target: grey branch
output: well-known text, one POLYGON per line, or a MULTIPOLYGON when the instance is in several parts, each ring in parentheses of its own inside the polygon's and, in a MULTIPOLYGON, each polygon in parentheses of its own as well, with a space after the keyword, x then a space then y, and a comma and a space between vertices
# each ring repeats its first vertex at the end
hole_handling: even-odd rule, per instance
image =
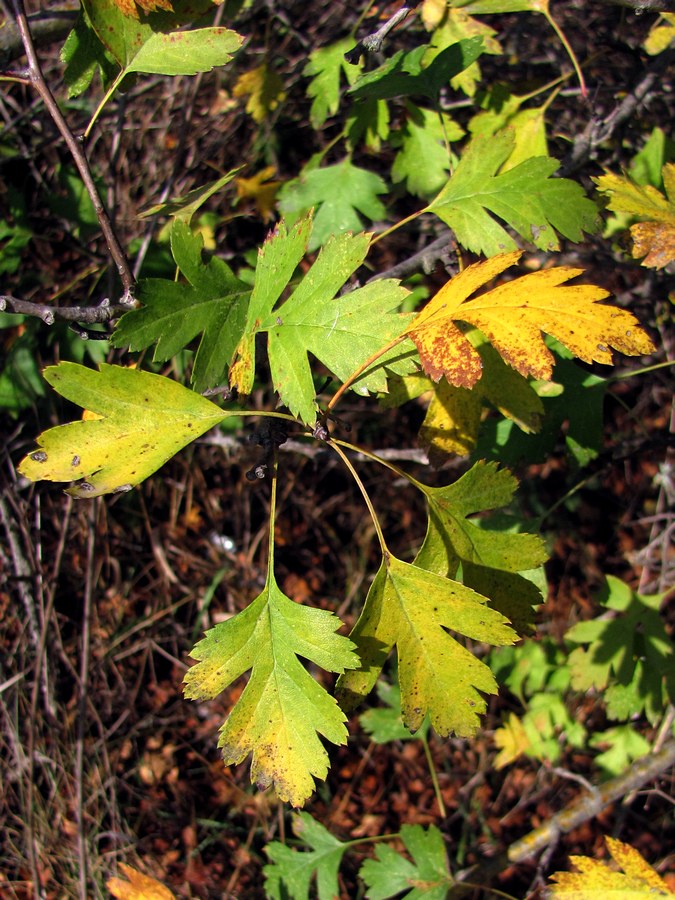
POLYGON ((18 299, 8 295, 0 295, 0 311, 39 317, 45 324, 52 325, 58 319, 77 323, 96 324, 106 323, 120 316, 133 307, 131 305, 121 304, 112 305, 106 300, 96 307, 57 307, 18 299))

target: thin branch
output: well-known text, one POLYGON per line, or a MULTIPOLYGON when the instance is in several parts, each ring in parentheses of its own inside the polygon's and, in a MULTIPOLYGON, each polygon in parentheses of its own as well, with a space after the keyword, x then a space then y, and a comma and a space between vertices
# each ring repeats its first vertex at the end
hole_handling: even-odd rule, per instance
POLYGON ((391 30, 404 21, 408 14, 412 11, 412 7, 404 5, 389 18, 379 29, 359 40, 356 46, 344 55, 348 62, 355 64, 364 53, 373 53, 379 51, 385 39, 391 30))
POLYGON ((133 303, 132 291, 134 284, 134 279, 124 251, 113 228, 112 223, 98 192, 85 154, 80 143, 70 129, 43 75, 35 50, 24 7, 23 0, 12 0, 17 28, 21 36, 28 63, 28 79, 40 96, 69 149, 84 185, 90 197, 110 253, 122 282, 124 293, 122 303, 129 306, 133 303))
POLYGON ((646 101, 650 92, 658 83, 658 79, 675 63, 675 47, 671 46, 653 59, 638 84, 627 94, 619 105, 609 115, 602 119, 592 119, 583 132, 575 137, 572 147, 564 159, 558 172, 559 176, 568 176, 583 167, 592 156, 599 145, 610 139, 619 126, 631 118, 639 106, 646 101))
POLYGON ((46 325, 53 325, 57 319, 78 323, 95 324, 103 324, 121 316, 125 312, 129 311, 129 305, 123 304, 112 305, 107 299, 95 307, 58 307, 18 299, 8 295, 0 295, 0 311, 39 317, 46 325))
POLYGON ((452 233, 448 231, 433 241, 421 250, 391 268, 379 273, 368 279, 367 283, 387 278, 396 278, 401 279, 421 268, 425 274, 430 274, 438 261, 442 260, 447 270, 452 266, 448 253, 455 249, 457 245, 452 233))
POLYGON ((598 815, 610 804, 637 790, 664 773, 675 764, 675 739, 670 739, 659 752, 646 756, 634 763, 626 773, 603 784, 599 788, 583 794, 579 799, 519 840, 515 842, 504 852, 462 873, 457 880, 486 885, 509 866, 529 859, 566 834, 598 815))

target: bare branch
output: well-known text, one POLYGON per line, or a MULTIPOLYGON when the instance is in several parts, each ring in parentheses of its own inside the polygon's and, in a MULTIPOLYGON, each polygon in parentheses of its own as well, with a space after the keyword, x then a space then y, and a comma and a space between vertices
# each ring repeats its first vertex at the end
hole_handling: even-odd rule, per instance
POLYGON ((123 303, 131 305, 133 301, 132 290, 135 282, 124 251, 113 228, 112 223, 98 192, 83 148, 70 129, 43 75, 35 50, 24 7, 23 0, 13 0, 14 13, 17 27, 21 36, 28 63, 27 75, 29 80, 40 96, 69 149, 84 185, 90 197, 110 253, 122 282, 124 292, 123 303))
POLYGON ((109 322, 113 319, 117 318, 130 309, 131 305, 121 304, 112 305, 106 300, 96 307, 58 307, 18 299, 8 295, 0 295, 0 311, 7 311, 11 313, 35 316, 39 318, 47 325, 53 325, 57 319, 77 323, 100 324, 109 322))

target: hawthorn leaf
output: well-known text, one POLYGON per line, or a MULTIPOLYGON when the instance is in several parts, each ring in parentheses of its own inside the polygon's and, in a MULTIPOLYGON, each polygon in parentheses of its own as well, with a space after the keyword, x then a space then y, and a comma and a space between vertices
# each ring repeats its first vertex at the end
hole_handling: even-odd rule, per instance
POLYGON ((424 371, 437 382, 443 374, 451 384, 471 388, 481 378, 482 364, 479 354, 454 322, 461 321, 475 326, 483 333, 506 361, 522 375, 547 380, 551 378, 554 359, 542 337, 542 332, 552 335, 584 362, 612 363, 611 347, 627 355, 643 355, 654 351, 654 346, 633 315, 626 310, 597 303, 609 295, 606 291, 593 285, 566 285, 567 281, 581 274, 583 270, 565 267, 540 270, 505 283, 468 302, 464 302, 475 290, 518 261, 521 253, 517 251, 471 265, 445 284, 405 330, 417 346, 424 371))
POLYGON ((98 372, 74 363, 63 362, 44 370, 45 380, 65 398, 87 410, 96 417, 55 427, 43 432, 37 440, 38 449, 25 456, 19 467, 21 474, 33 481, 44 480, 63 482, 85 479, 66 491, 77 499, 96 497, 106 493, 124 492, 143 481, 185 446, 233 413, 224 411, 213 403, 168 378, 142 371, 102 363, 98 372))
MULTIPOLYGON (((422 5, 422 17, 428 30, 433 32, 430 45, 424 58, 425 63, 449 46, 465 38, 480 37, 483 41, 483 53, 495 55, 499 55, 503 52, 499 42, 495 39, 496 31, 484 22, 471 17, 462 9, 451 7, 446 3, 438 3, 428 0, 422 5), (434 18, 438 19, 437 26, 431 23, 434 18)), ((476 61, 451 79, 452 90, 462 91, 468 96, 473 97, 481 78, 480 62, 476 61)))
POLYGON ((496 216, 539 249, 550 251, 560 249, 556 232, 577 243, 583 239, 583 232, 595 232, 597 223, 597 207, 585 196, 582 187, 568 179, 551 177, 558 167, 558 161, 548 157, 538 157, 527 159, 507 171, 499 171, 514 151, 516 138, 512 128, 486 138, 477 137, 469 144, 452 176, 426 210, 435 214, 453 230, 458 242, 473 252, 491 256, 516 248, 515 242, 502 225, 495 220, 496 216))
POLYGON ((657 897, 672 897, 673 893, 666 883, 633 847, 608 836, 604 838, 613 860, 622 871, 617 871, 605 862, 581 856, 570 856, 570 863, 579 871, 575 872, 559 872, 552 875, 551 879, 557 883, 550 887, 549 894, 555 900, 585 900, 589 897, 616 898, 622 900, 646 900, 657 897))
POLYGON ((307 251, 312 252, 324 244, 330 236, 360 231, 362 227, 362 215, 375 222, 386 217, 386 208, 377 195, 387 193, 387 185, 380 176, 356 166, 348 158, 337 164, 322 168, 307 170, 298 178, 286 183, 279 194, 279 210, 286 215, 304 216, 311 209, 315 208, 314 223, 307 251))
POLYGON ((143 44, 124 70, 125 75, 134 72, 167 75, 194 75, 227 64, 243 42, 243 37, 235 32, 223 27, 214 26, 205 28, 167 33, 153 33, 143 44))
POLYGON ((284 83, 279 74, 264 64, 254 69, 242 74, 238 79, 233 89, 233 96, 238 97, 249 97, 245 109, 257 123, 263 123, 270 115, 286 98, 286 93, 283 89, 284 83))
POLYGON ((116 61, 94 32, 83 5, 74 26, 68 35, 60 52, 60 57, 65 66, 64 71, 64 81, 68 90, 68 97, 73 98, 81 95, 90 85, 96 73, 100 73, 101 81, 105 84, 114 78, 118 70, 116 61))
POLYGON ((400 146, 391 170, 392 181, 396 183, 405 181, 408 192, 427 199, 437 193, 447 180, 451 162, 444 141, 446 137, 450 141, 459 140, 463 135, 463 130, 452 120, 445 116, 442 123, 437 112, 406 103, 407 117, 400 131, 395 136, 395 145, 400 146), (424 160, 424 165, 420 165, 420 160, 424 160))
MULTIPOLYGON (((380 280, 338 297, 339 289, 364 260, 370 244, 370 235, 343 234, 328 241, 307 273, 289 297, 280 306, 275 304, 304 253, 311 224, 309 219, 303 219, 289 233, 284 223, 280 224, 261 250, 243 339, 238 346, 238 357, 230 374, 230 381, 244 393, 250 390, 255 364, 254 334, 267 331, 269 360, 273 383, 283 403, 307 425, 316 421, 316 391, 307 354, 311 353, 342 381, 382 346, 400 334, 405 319, 397 311, 408 293, 396 280, 380 280)), ((361 392, 386 390, 385 363, 394 372, 407 372, 413 364, 410 360, 413 345, 402 344, 376 368, 367 373, 353 387, 361 392)))
POLYGON ((578 623, 567 632, 566 639, 580 645, 569 656, 572 687, 577 690, 586 691, 592 687, 602 691, 608 706, 608 714, 615 719, 626 719, 635 714, 644 713, 650 722, 655 723, 662 713, 663 704, 675 699, 675 667, 673 663, 675 648, 665 629, 659 610, 663 599, 663 594, 647 596, 635 593, 627 584, 612 576, 608 576, 599 601, 616 615, 610 618, 604 615, 590 621, 578 623))
POLYGON ((221 259, 213 257, 205 264, 202 259, 203 238, 197 233, 193 233, 185 222, 176 217, 171 228, 171 250, 178 267, 187 280, 187 284, 166 279, 152 278, 140 282, 137 296, 143 307, 124 313, 112 336, 112 345, 137 351, 156 344, 153 360, 161 362, 170 359, 189 344, 198 334, 202 335, 194 362, 191 384, 198 393, 221 384, 226 369, 230 365, 239 341, 244 331, 250 288, 234 276, 229 266, 221 259))
POLYGON ((438 98, 440 90, 456 75, 473 63, 483 53, 483 42, 481 37, 472 37, 457 42, 443 49, 424 67, 423 58, 428 48, 422 45, 409 52, 400 51, 376 70, 361 76, 349 89, 349 93, 357 99, 367 98, 384 100, 402 96, 423 96, 434 101, 438 98))
POLYGON ((352 708, 371 690, 389 653, 395 646, 397 650, 403 722, 410 731, 417 731, 428 713, 432 725, 439 735, 472 736, 478 728, 480 715, 487 707, 482 693, 497 693, 497 685, 490 668, 460 644, 449 632, 495 645, 512 644, 517 636, 503 616, 489 607, 487 599, 464 585, 400 560, 387 553, 369 590, 363 610, 350 636, 356 644, 361 661, 360 668, 346 673, 338 678, 337 691, 342 707, 352 708))
POLYGON ((429 730, 429 721, 427 717, 414 736, 404 724, 402 718, 400 688, 397 684, 390 684, 381 678, 377 683, 377 693, 384 706, 370 708, 359 716, 360 725, 376 744, 383 744, 399 740, 410 740, 426 738, 429 730))
POLYGON ((166 202, 154 205, 138 214, 140 219, 158 215, 172 216, 180 219, 189 225, 196 212, 209 198, 220 191, 233 180, 243 167, 241 166, 228 172, 220 178, 216 180, 188 191, 183 197, 174 198, 166 202))
POLYGON ((118 863, 118 867, 124 878, 112 877, 106 883, 107 889, 116 900, 175 900, 175 895, 167 888, 155 879, 142 873, 135 869, 123 863, 118 863))
POLYGON ((617 213, 627 213, 641 220, 629 227, 633 241, 632 255, 636 259, 644 257, 642 265, 659 269, 663 268, 675 260, 675 163, 668 163, 663 167, 662 174, 665 194, 648 184, 638 184, 629 178, 610 174, 594 179, 600 192, 608 196, 608 208, 617 213))
POLYGON ((342 74, 350 86, 357 79, 361 67, 346 61, 345 54, 356 45, 352 38, 347 37, 330 45, 313 50, 310 54, 308 62, 303 71, 304 76, 312 77, 306 93, 313 99, 310 109, 310 120, 313 128, 318 131, 325 123, 328 117, 336 114, 339 108, 340 98, 340 82, 342 74))
POLYGON ((302 606, 288 598, 279 588, 270 567, 264 590, 246 609, 208 631, 190 653, 199 663, 186 672, 184 694, 192 700, 213 699, 247 671, 251 671, 249 681, 221 729, 219 743, 226 765, 241 763, 252 752, 251 780, 262 788, 272 785, 279 798, 300 807, 315 789, 315 778, 324 779, 328 770, 328 756, 318 734, 335 744, 345 744, 347 740, 344 715, 333 698, 300 664, 299 655, 327 671, 340 673, 359 664, 350 640, 335 633, 342 623, 329 611, 302 606))
POLYGON ((271 862, 263 867, 267 897, 292 898, 296 900, 307 900, 310 896, 310 886, 312 879, 316 877, 318 900, 333 900, 339 896, 338 870, 345 852, 351 845, 340 841, 308 813, 301 812, 293 817, 293 832, 310 850, 301 852, 277 841, 267 844, 265 851, 271 862))
POLYGON ((443 837, 439 829, 432 825, 426 830, 419 825, 403 825, 400 832, 401 839, 407 851, 412 858, 412 862, 385 844, 376 845, 375 858, 364 861, 359 874, 368 887, 367 896, 370 900, 386 900, 405 892, 405 900, 445 900, 454 882, 449 870, 443 837))
POLYGON ((647 36, 642 45, 649 55, 654 56, 666 50, 672 45, 675 40, 675 13, 670 13, 662 11, 660 17, 652 26, 647 36))
POLYGON ((468 517, 476 513, 499 508, 510 503, 517 486, 517 479, 506 469, 499 470, 497 464, 478 462, 458 480, 446 487, 431 487, 415 481, 415 485, 426 495, 428 507, 428 524, 425 539, 415 561, 416 565, 440 575, 454 576, 460 563, 468 563, 492 569, 514 573, 539 567, 548 557, 543 541, 539 536, 532 534, 517 534, 482 528, 470 521, 468 517))
POLYGON ((468 455, 477 444, 484 404, 489 403, 527 434, 538 431, 544 410, 543 403, 528 380, 505 363, 496 351, 479 332, 474 329, 464 335, 481 356, 482 377, 472 389, 456 386, 443 379, 436 386, 430 381, 433 396, 419 434, 420 445, 429 449, 429 461, 434 466, 440 466, 451 455, 468 455))
POLYGON ((380 152, 382 142, 388 139, 390 131, 390 120, 389 107, 386 101, 369 99, 356 103, 347 114, 345 124, 345 133, 348 148, 353 151, 362 140, 366 148, 374 152, 380 152))
POLYGON ((629 722, 606 730, 602 732, 594 732, 589 739, 589 746, 603 751, 594 757, 593 761, 607 776, 616 777, 627 771, 636 760, 649 754, 652 749, 651 745, 636 729, 633 723, 629 722))

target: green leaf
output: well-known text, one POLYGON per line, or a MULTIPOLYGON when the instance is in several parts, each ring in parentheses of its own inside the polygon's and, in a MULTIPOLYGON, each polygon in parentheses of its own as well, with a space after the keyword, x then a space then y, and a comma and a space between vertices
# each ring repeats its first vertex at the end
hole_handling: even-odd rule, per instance
POLYGON ((400 833, 401 839, 413 862, 411 862, 388 846, 383 844, 376 847, 375 858, 364 862, 359 873, 368 888, 367 894, 368 900, 386 900, 405 891, 405 900, 445 900, 453 884, 453 879, 449 871, 443 838, 440 831, 433 825, 426 830, 418 825, 403 825, 400 833))
POLYGON ((243 165, 228 172, 220 178, 216 180, 191 190, 181 197, 150 207, 139 214, 139 218, 143 218, 158 215, 172 216, 181 220, 188 226, 194 215, 209 198, 220 191, 242 170, 243 165))
POLYGON ((400 51, 376 70, 362 76, 350 87, 349 92, 356 98, 389 99, 402 96, 423 96, 435 101, 442 87, 446 86, 451 79, 474 62, 483 53, 483 42, 481 37, 473 37, 458 42, 447 47, 435 56, 427 66, 422 65, 424 56, 429 48, 421 46, 409 52, 400 51))
POLYGON ((600 600, 615 616, 602 615, 592 621, 579 623, 567 632, 566 639, 575 643, 588 645, 587 649, 579 647, 570 654, 569 662, 574 690, 586 691, 593 687, 604 692, 608 713, 612 718, 624 720, 643 712, 652 724, 662 715, 664 704, 675 699, 675 673, 673 644, 666 631, 659 612, 663 595, 644 596, 633 592, 629 586, 609 575, 600 600))
POLYGON ((371 586, 362 612, 350 636, 356 643, 361 660, 361 668, 340 677, 337 688, 342 705, 352 707, 371 690, 391 649, 397 647, 403 721, 411 731, 418 730, 428 712, 433 727, 442 737, 452 733, 467 737, 474 734, 479 724, 478 715, 486 710, 486 703, 481 693, 496 693, 497 684, 489 668, 461 645, 448 631, 495 645, 512 643, 517 637, 504 617, 487 606, 487 599, 461 584, 399 560, 387 553, 371 586))
POLYGON ((96 73, 100 73, 102 82, 106 84, 114 77, 117 71, 116 61, 102 43, 92 28, 84 5, 74 27, 69 34, 60 52, 61 59, 65 66, 64 73, 64 80, 68 90, 68 96, 72 98, 81 95, 90 85, 96 73))
MULTIPOLYGON (((307 353, 311 353, 342 381, 356 368, 401 331, 404 320, 396 311, 408 294, 397 281, 381 280, 341 296, 335 296, 348 278, 362 263, 369 248, 370 236, 345 234, 330 240, 289 298, 280 307, 275 305, 288 280, 302 257, 310 224, 307 219, 297 224, 290 234, 282 222, 261 250, 248 315, 245 335, 238 348, 239 358, 231 373, 231 379, 244 394, 250 389, 255 363, 254 334, 261 331, 268 333, 268 353, 274 387, 292 414, 312 425, 316 418, 315 389, 307 353)), ((381 365, 364 376, 354 387, 361 392, 386 390, 386 375, 381 365)), ((397 360, 390 358, 386 361, 393 371, 407 371, 411 364, 407 359, 397 360)))
POLYGON ((340 80, 343 73, 349 85, 354 83, 361 68, 346 61, 345 54, 354 47, 354 40, 348 37, 330 45, 313 50, 303 72, 304 76, 313 76, 306 93, 313 98, 310 110, 310 120, 313 128, 319 131, 329 116, 335 115, 339 109, 340 97, 340 80))
POLYGON ((323 168, 310 170, 283 186, 279 196, 279 209, 286 215, 293 214, 297 217, 304 216, 310 209, 315 208, 314 224, 308 248, 310 253, 325 243, 330 236, 359 231, 363 228, 360 214, 374 221, 384 218, 387 210, 377 196, 387 192, 386 182, 377 175, 353 165, 348 158, 340 163, 323 168))
POLYGON ((494 220, 496 216, 537 247, 547 251, 560 249, 555 230, 572 241, 582 241, 584 231, 591 232, 596 228, 597 210, 578 184, 567 179, 551 177, 558 167, 557 161, 548 157, 538 157, 526 160, 508 171, 498 172, 515 148, 515 136, 511 128, 485 139, 476 138, 468 146, 450 180, 426 209, 433 212, 453 230, 458 241, 469 250, 491 256, 516 248, 516 244, 501 224, 494 220))
POLYGON ((268 844, 264 850, 272 862, 264 866, 266 895, 274 897, 289 897, 295 900, 309 900, 311 880, 316 876, 318 900, 333 900, 339 896, 338 872, 344 853, 351 845, 339 841, 322 825, 305 812, 293 816, 293 832, 311 850, 300 852, 276 841, 268 844))
POLYGON ((426 537, 414 563, 437 574, 455 576, 459 562, 510 572, 516 572, 537 568, 548 558, 544 543, 536 534, 516 534, 479 527, 468 519, 470 515, 510 504, 517 485, 515 477, 505 469, 499 470, 496 464, 479 462, 454 483, 444 487, 436 488, 414 482, 427 496, 429 515, 426 537))
POLYGON ((427 735, 430 722, 426 718, 414 736, 403 722, 402 716, 400 688, 397 684, 391 684, 381 678, 377 684, 377 693, 384 706, 372 708, 360 715, 359 720, 362 727, 375 743, 383 744, 398 740, 407 740, 423 738, 427 735))
POLYGON ((129 74, 134 72, 170 75, 194 75, 200 72, 207 72, 215 67, 222 66, 229 62, 244 40, 242 36, 224 27, 210 27, 187 31, 164 33, 154 33, 144 42, 125 68, 124 73, 129 74))
POLYGON ((156 343, 153 359, 160 362, 170 359, 198 335, 202 334, 192 373, 192 383, 195 390, 200 392, 221 384, 243 332, 250 290, 248 286, 236 278, 225 262, 214 256, 205 264, 201 257, 203 244, 201 236, 192 232, 182 220, 176 218, 171 229, 171 247, 174 260, 189 284, 160 279, 148 279, 140 283, 137 296, 144 307, 126 313, 120 320, 112 338, 114 346, 142 350, 156 343))
POLYGON ((591 747, 604 750, 594 760, 595 764, 599 766, 608 776, 616 777, 627 771, 636 760, 648 754, 651 749, 649 742, 636 730, 633 724, 626 724, 608 729, 603 732, 596 732, 590 736, 588 743, 591 747))
POLYGON ((462 137, 464 131, 451 119, 444 117, 445 130, 437 112, 406 103, 407 117, 401 129, 395 137, 395 144, 400 146, 391 171, 392 180, 396 183, 405 181, 408 192, 424 198, 430 197, 437 193, 446 182, 450 168, 450 158, 444 143, 446 134, 449 141, 455 141, 462 137))
POLYGON ((328 757, 318 735, 336 744, 346 744, 345 717, 333 697, 311 677, 298 660, 299 655, 327 671, 340 672, 359 664, 351 640, 334 633, 341 623, 331 612, 299 605, 281 593, 270 567, 264 590, 246 609, 211 629, 190 653, 199 662, 185 675, 185 697, 198 700, 214 698, 249 669, 252 675, 221 729, 219 743, 226 765, 240 763, 252 752, 251 780, 263 788, 273 784, 278 797, 299 807, 313 792, 315 778, 325 779, 328 768, 328 757))
POLYGON ((63 362, 44 370, 44 379, 64 397, 99 417, 54 427, 41 434, 37 441, 38 448, 22 460, 18 470, 29 479, 63 482, 86 479, 66 491, 76 498, 91 498, 107 493, 125 491, 144 480, 186 445, 233 413, 225 412, 209 401, 167 378, 138 370, 103 364, 98 372, 73 363, 63 362))

